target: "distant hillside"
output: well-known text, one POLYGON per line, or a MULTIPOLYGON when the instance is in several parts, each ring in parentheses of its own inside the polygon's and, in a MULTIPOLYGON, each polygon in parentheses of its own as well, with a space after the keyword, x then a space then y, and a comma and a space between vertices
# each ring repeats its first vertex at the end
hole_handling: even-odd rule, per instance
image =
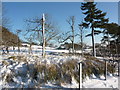
POLYGON ((14 34, 7 29, 1 26, 0 25, 1 30, 0 35, 1 39, 0 42, 2 45, 9 46, 17 46, 18 45, 18 41, 20 46, 21 42, 17 35, 14 34))

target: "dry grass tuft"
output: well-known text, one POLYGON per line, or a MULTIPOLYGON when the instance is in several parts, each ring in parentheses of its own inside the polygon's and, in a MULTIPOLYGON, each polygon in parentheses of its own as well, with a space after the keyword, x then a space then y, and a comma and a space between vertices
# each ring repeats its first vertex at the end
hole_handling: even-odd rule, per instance
POLYGON ((15 56, 10 56, 12 57, 8 57, 8 59, 16 60, 18 58, 15 56))
POLYGON ((2 64, 5 65, 9 65, 9 62, 8 62, 4 60, 3 62, 2 60, 2 64))
POLYGON ((27 57, 23 56, 12 56, 7 59, 10 59, 21 62, 27 62, 27 57))

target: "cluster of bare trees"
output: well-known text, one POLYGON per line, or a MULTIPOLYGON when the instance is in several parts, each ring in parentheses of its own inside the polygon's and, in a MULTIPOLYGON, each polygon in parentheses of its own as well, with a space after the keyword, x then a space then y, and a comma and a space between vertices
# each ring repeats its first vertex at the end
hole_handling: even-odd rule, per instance
POLYGON ((63 33, 58 37, 58 41, 59 43, 63 43, 67 41, 68 40, 70 40, 72 44, 72 51, 74 54, 74 48, 75 34, 75 18, 76 17, 72 16, 70 17, 66 20, 70 27, 70 30, 68 31, 69 32, 63 33))
POLYGON ((70 28, 67 32, 63 33, 60 34, 58 38, 57 36, 58 40, 58 42, 61 43, 67 43, 67 41, 70 41, 70 43, 72 46, 73 47, 69 49, 73 50, 69 52, 74 53, 76 53, 75 49, 76 51, 75 46, 75 39, 78 35, 79 37, 79 41, 81 41, 77 44, 80 46, 82 52, 83 50, 83 45, 84 47, 83 43, 83 39, 84 35, 83 28, 82 24, 78 24, 78 27, 80 31, 77 31, 76 24, 75 20, 76 22, 75 16, 72 16, 68 17, 68 19, 66 21, 68 24, 70 28))
MULTIPOLYGON (((82 29, 84 28, 80 28, 81 31, 81 33, 79 34, 74 32, 76 31, 75 28, 76 30, 75 25, 75 16, 70 16, 66 21, 70 27, 70 30, 67 32, 63 34, 64 33, 59 33, 59 29, 55 26, 58 26, 56 25, 52 22, 47 14, 45 14, 45 17, 35 17, 30 19, 30 18, 25 20, 27 26, 25 27, 27 28, 26 31, 25 35, 26 37, 25 36, 26 40, 30 43, 30 50, 29 48, 30 52, 29 50, 30 54, 32 50, 31 49, 32 43, 36 42, 43 46, 43 49, 45 49, 45 46, 49 45, 50 41, 52 40, 56 40, 60 43, 64 43, 68 40, 70 40, 70 41, 72 45, 72 53, 75 53, 75 49, 74 47, 75 41, 75 37, 79 35, 81 39, 81 43, 82 41, 81 45, 84 45, 82 44, 83 42, 83 31, 81 29, 82 29)), ((79 27, 83 26, 81 25, 79 25, 79 27)))

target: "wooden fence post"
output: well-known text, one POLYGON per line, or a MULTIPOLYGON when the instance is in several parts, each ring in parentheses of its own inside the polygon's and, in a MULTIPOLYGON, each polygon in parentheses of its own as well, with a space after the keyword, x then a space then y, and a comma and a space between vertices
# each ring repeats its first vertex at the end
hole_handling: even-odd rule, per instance
POLYGON ((107 61, 105 59, 105 72, 104 70, 105 81, 107 78, 107 61))
POLYGON ((83 88, 82 87, 82 62, 79 62, 79 89, 83 88))
POLYGON ((120 64, 118 60, 118 76, 120 76, 120 64))

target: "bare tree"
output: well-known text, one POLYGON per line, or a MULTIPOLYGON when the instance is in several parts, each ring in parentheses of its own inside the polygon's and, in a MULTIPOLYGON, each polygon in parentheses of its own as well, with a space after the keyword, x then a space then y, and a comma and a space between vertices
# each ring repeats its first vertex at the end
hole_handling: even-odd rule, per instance
POLYGON ((58 25, 54 25, 54 24, 46 13, 45 16, 43 13, 43 17, 37 17, 30 19, 26 19, 27 28, 26 37, 28 34, 28 36, 32 34, 32 35, 35 39, 34 38, 34 42, 39 43, 42 47, 43 45, 42 52, 42 56, 45 57, 45 46, 49 45, 49 43, 51 40, 55 40, 57 36, 59 33, 59 32, 56 26, 58 25))
POLYGON ((83 35, 84 31, 83 33, 83 28, 82 24, 79 24, 79 28, 80 32, 79 37, 80 35, 80 42, 82 54, 83 56, 83 45, 84 47, 83 42, 83 35))
POLYGON ((68 40, 70 40, 72 44, 72 52, 73 54, 75 50, 74 46, 75 36, 78 36, 76 35, 78 34, 75 35, 75 16, 71 16, 66 20, 67 22, 70 26, 70 31, 69 31, 65 33, 61 33, 63 34, 58 37, 58 41, 59 43, 63 43, 67 41, 68 40))
MULTIPOLYGON (((40 17, 36 17, 31 19, 26 19, 25 21, 27 25, 26 28, 27 26, 27 31, 26 29, 27 33, 33 33, 35 38, 36 38, 36 42, 40 42, 39 43, 41 46, 43 44, 42 33, 42 18, 40 17)), ((45 41, 46 47, 48 45, 50 41, 55 39, 59 33, 59 31, 56 24, 55 26, 54 24, 50 18, 49 19, 49 15, 45 14, 45 36, 46 38, 45 39, 46 43, 45 41)))
POLYGON ((72 36, 71 40, 72 44, 72 51, 74 54, 74 49, 75 51, 74 46, 74 42, 75 34, 74 33, 75 29, 74 31, 75 22, 75 18, 76 17, 72 16, 70 17, 66 20, 70 26, 72 34, 71 38, 72 36))

